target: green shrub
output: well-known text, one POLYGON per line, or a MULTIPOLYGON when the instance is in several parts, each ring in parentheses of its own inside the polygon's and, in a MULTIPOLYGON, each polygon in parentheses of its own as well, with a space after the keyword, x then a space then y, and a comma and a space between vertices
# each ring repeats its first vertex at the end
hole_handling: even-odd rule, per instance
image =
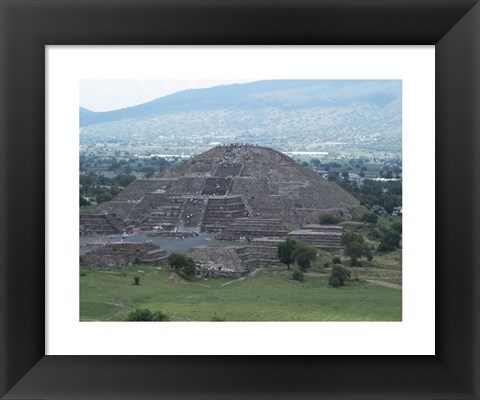
POLYGON ((211 317, 211 321, 217 322, 221 322, 226 321, 226 319, 221 317, 217 316, 217 314, 215 314, 211 317))
POLYGON ((372 212, 368 212, 370 213, 366 213, 361 217, 361 221, 368 223, 376 224, 378 220, 378 215, 372 212))
POLYGON ((341 220, 333 215, 329 214, 325 214, 320 216, 319 221, 320 224, 329 225, 333 225, 338 223, 342 221, 341 220))
POLYGON ((400 234, 402 234, 402 223, 398 221, 391 223, 391 229, 395 231, 400 234))
POLYGON ((161 312, 162 311, 153 312, 148 309, 137 309, 129 313, 126 320, 129 321, 141 321, 146 322, 146 321, 150 322, 161 321, 167 321, 169 320, 168 316, 161 312))
POLYGON ((341 284, 341 283, 338 277, 332 274, 333 275, 330 275, 328 283, 329 283, 329 285, 335 288, 339 287, 341 284))
POLYGON ((341 261, 339 257, 335 256, 334 258, 333 256, 332 263, 333 264, 341 264, 341 261))
POLYGON ((304 281, 304 273, 300 270, 295 270, 292 275, 291 278, 293 280, 300 281, 300 282, 304 281))
POLYGON ((169 317, 167 315, 160 311, 157 311, 153 313, 153 321, 169 321, 169 317))
POLYGON ((134 285, 139 285, 140 281, 140 277, 134 277, 134 285))

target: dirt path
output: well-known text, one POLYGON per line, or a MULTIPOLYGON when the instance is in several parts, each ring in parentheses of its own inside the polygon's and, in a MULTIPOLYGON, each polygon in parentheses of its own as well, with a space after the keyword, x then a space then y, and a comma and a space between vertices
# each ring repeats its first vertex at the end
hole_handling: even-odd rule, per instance
POLYGON ((260 272, 264 270, 264 268, 257 268, 248 274, 248 275, 237 279, 229 282, 227 282, 219 286, 222 287, 234 283, 242 281, 248 278, 252 278, 254 277, 260 272))
POLYGON ((390 282, 380 281, 376 280, 366 279, 367 282, 372 284, 389 288, 400 290, 402 289, 402 286, 397 284, 389 283, 390 282))
POLYGON ((122 304, 107 302, 100 302, 103 304, 111 305, 119 307, 126 307, 122 304))
POLYGON ((264 270, 264 268, 258 268, 248 274, 248 277, 251 278, 255 277, 258 273, 264 270))
POLYGON ((241 278, 227 282, 220 285, 220 287, 225 287, 223 286, 229 285, 233 283, 238 283, 236 282, 242 281, 246 279, 245 277, 241 277, 241 278))

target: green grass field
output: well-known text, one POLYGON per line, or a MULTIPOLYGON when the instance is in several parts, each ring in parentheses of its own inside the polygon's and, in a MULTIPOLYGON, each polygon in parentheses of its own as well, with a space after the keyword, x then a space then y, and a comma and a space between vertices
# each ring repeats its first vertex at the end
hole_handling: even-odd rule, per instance
MULTIPOLYGON (((306 274, 304 283, 288 279, 292 273, 285 270, 271 269, 260 271, 253 277, 237 280, 223 278, 197 279, 187 282, 175 274, 167 267, 160 269, 145 265, 137 265, 131 268, 116 269, 111 271, 81 269, 80 274, 80 320, 85 321, 124 321, 129 312, 139 308, 147 308, 153 311, 161 311, 169 316, 171 321, 209 321, 215 318, 231 321, 398 321, 402 319, 402 290, 371 284, 362 279, 357 282, 347 282, 345 286, 335 289, 327 285, 329 269, 312 269, 306 274), (133 282, 136 276, 140 276, 140 285, 136 286, 133 282)), ((372 265, 361 269, 374 275, 373 279, 381 279, 374 274, 389 270, 372 265)), ((392 267, 393 279, 382 279, 396 284, 399 275, 401 281, 401 271, 396 267, 392 267)), ((352 269, 353 276, 360 277, 366 274, 358 270, 352 269)))

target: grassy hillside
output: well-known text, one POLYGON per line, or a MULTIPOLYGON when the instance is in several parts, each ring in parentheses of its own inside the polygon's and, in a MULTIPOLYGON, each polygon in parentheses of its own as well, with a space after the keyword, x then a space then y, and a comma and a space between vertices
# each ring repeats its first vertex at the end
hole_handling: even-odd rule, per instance
MULTIPOLYGON (((260 271, 253 277, 237 280, 218 278, 198 279, 188 282, 181 279, 167 267, 160 269, 144 265, 137 265, 133 267, 110 271, 92 270, 80 270, 80 319, 84 321, 98 320, 111 321, 124 321, 129 312, 138 308, 147 308, 153 311, 161 311, 169 316, 172 321, 209 321, 215 318, 233 321, 401 321, 402 292, 396 288, 385 287, 370 283, 362 279, 357 282, 349 282, 343 287, 335 289, 328 286, 328 269, 321 272, 314 271, 307 273, 304 282, 291 281, 289 271, 269 269, 260 271), (140 286, 132 285, 135 276, 140 276, 140 286)), ((383 269, 371 266, 369 272, 378 272, 383 269)), ((360 271, 354 271, 354 275, 358 276, 360 271)), ((393 267, 397 272, 400 267, 393 267)))

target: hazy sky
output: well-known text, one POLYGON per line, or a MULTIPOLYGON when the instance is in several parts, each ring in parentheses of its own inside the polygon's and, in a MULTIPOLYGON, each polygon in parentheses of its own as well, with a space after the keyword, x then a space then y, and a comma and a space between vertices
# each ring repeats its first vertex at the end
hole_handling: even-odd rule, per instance
POLYGON ((187 89, 212 87, 224 84, 241 83, 250 82, 247 80, 80 80, 80 106, 93 111, 108 111, 132 106, 150 101, 163 96, 187 89))

